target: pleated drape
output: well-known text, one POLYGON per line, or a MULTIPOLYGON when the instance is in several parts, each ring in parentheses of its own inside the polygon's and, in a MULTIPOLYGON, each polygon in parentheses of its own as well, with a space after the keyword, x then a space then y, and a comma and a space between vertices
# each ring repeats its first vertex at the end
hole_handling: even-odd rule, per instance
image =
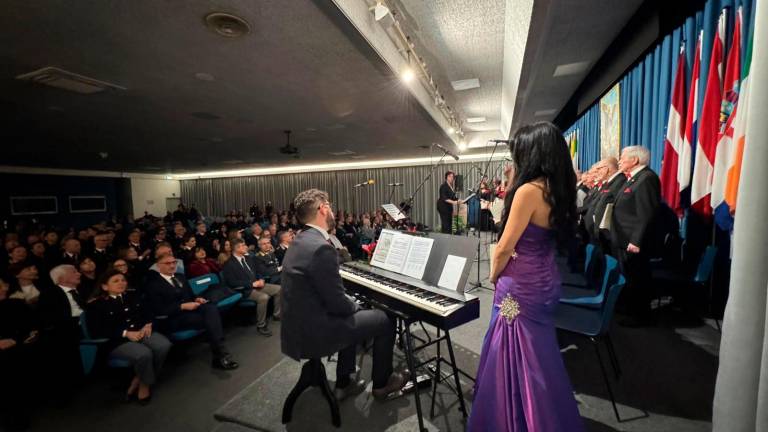
MULTIPOLYGON (((677 54, 681 44, 685 43, 687 73, 686 95, 690 85, 690 74, 694 59, 696 44, 699 32, 703 30, 702 57, 698 101, 700 114, 709 65, 713 38, 717 30, 717 21, 723 8, 728 8, 728 35, 726 39, 726 46, 732 41, 730 36, 737 8, 742 6, 743 24, 748 23, 754 8, 754 0, 708 0, 703 11, 688 18, 683 25, 667 35, 620 78, 621 148, 633 145, 642 145, 649 148, 651 155, 650 167, 660 173, 674 75, 677 65, 677 54)), ((599 125, 599 100, 581 116, 568 130, 580 129, 579 154, 579 166, 583 171, 600 158, 599 125), (596 140, 586 130, 597 129, 596 140), (598 110, 595 116, 595 106, 598 110)), ((742 59, 745 53, 747 32, 743 30, 742 59)))
MULTIPOLYGON (((206 216, 221 216, 232 210, 240 210, 244 212, 255 203, 262 207, 266 201, 271 201, 276 209, 288 209, 291 202, 298 192, 311 188, 318 188, 328 192, 335 210, 341 209, 358 213, 375 210, 385 203, 398 204, 409 197, 429 173, 431 165, 402 167, 348 170, 275 175, 185 180, 181 180, 181 195, 184 202, 193 205, 206 216), (352 186, 372 178, 376 182, 371 186, 356 188, 352 186), (405 186, 392 188, 387 183, 403 182, 405 186)), ((436 168, 432 176, 415 196, 412 216, 413 220, 435 226, 439 221, 435 208, 440 184, 444 181, 444 173, 449 170, 463 176, 464 188, 463 197, 468 196, 470 190, 476 187, 482 172, 487 172, 490 178, 501 177, 503 161, 493 161, 487 167, 486 162, 443 163, 436 168)), ((498 149, 499 153, 507 153, 505 149, 498 149)))

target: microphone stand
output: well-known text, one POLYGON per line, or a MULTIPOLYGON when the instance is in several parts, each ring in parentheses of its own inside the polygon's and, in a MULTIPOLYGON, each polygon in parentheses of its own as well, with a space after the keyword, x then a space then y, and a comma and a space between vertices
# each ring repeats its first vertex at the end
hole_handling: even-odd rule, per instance
MULTIPOLYGON (((485 170, 481 173, 480 178, 475 188, 475 192, 478 199, 478 207, 475 219, 477 236, 478 237, 476 261, 477 263, 476 280, 469 283, 470 287, 465 292, 470 293, 476 289, 483 289, 491 291, 494 291, 494 288, 490 288, 483 285, 480 278, 481 252, 481 235, 480 230, 481 226, 480 221, 480 215, 482 214, 481 203, 480 186, 484 178, 486 178, 490 165, 500 142, 496 141, 493 150, 486 164, 485 170)), ((489 257, 489 263, 491 258, 489 257)))

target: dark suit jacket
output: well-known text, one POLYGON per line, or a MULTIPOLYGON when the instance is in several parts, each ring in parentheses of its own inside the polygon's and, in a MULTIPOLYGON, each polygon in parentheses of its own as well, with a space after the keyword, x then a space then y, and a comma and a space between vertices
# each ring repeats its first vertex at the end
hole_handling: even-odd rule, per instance
POLYGON ((263 276, 268 283, 280 284, 281 278, 279 269, 280 263, 274 252, 263 254, 261 252, 257 252, 252 261, 256 267, 254 270, 257 274, 263 276))
POLYGON ((439 198, 437 202, 437 210, 441 213, 445 213, 452 212, 452 205, 444 201, 447 200, 457 200, 456 194, 450 187, 447 182, 443 182, 439 189, 439 198))
POLYGON ((616 198, 621 191, 626 180, 625 174, 620 173, 609 182, 604 183, 597 191, 589 206, 584 218, 585 226, 590 236, 590 238, 594 240, 598 238, 599 226, 605 212, 606 207, 610 203, 614 203, 616 198))
POLYGON ((335 248, 328 243, 320 232, 313 228, 307 228, 298 235, 285 255, 282 274, 282 305, 281 342, 282 352, 294 359, 324 357, 354 343, 351 330, 355 326, 352 316, 358 309, 357 305, 345 295, 345 290, 339 272, 338 258, 335 248))
POLYGON ((72 324, 77 321, 72 316, 72 311, 68 296, 59 286, 53 285, 42 288, 38 303, 37 310, 41 325, 43 330, 54 330, 64 328, 71 328, 72 324))
POLYGON ((151 312, 153 316, 166 316, 170 318, 174 317, 182 312, 181 307, 182 303, 194 301, 195 296, 185 277, 179 274, 174 274, 182 285, 180 289, 171 284, 156 271, 149 271, 147 275, 145 287, 145 295, 151 312))
POLYGON ((108 345, 113 348, 127 341, 122 335, 124 331, 137 331, 152 320, 151 312, 140 302, 138 297, 126 291, 123 295, 122 305, 117 299, 107 296, 98 298, 87 305, 86 314, 87 324, 93 338, 105 338, 109 339, 108 345))
POLYGON ((643 249, 643 245, 647 229, 654 218, 660 202, 660 182, 658 176, 646 166, 624 183, 617 195, 614 205, 612 225, 611 229, 613 245, 621 250, 625 250, 628 244, 631 243, 643 249))
POLYGON ((222 272, 225 285, 231 288, 243 287, 243 297, 247 298, 250 294, 253 287, 253 282, 262 279, 261 275, 257 272, 257 268, 252 258, 248 255, 244 257, 253 274, 252 275, 244 269, 237 258, 233 255, 222 265, 222 272))

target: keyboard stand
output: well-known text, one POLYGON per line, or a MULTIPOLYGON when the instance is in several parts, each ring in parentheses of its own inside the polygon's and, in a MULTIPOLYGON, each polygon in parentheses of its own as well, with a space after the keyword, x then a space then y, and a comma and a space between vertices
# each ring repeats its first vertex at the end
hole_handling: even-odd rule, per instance
MULTIPOLYGON (((461 414, 466 419, 468 414, 459 378, 459 373, 474 381, 472 377, 457 367, 449 330, 445 330, 441 336, 441 329, 437 328, 437 336, 433 338, 428 336, 426 341, 411 333, 411 325, 420 322, 398 313, 403 325, 400 330, 400 337, 405 340, 405 347, 404 351, 406 359, 412 378, 418 377, 418 369, 423 368, 432 376, 433 383, 432 388, 432 400, 430 412, 430 418, 434 418, 437 384, 454 377, 454 387, 446 382, 447 387, 458 396, 461 414), (416 364, 416 353, 432 345, 436 345, 437 355, 416 364), (449 359, 445 359, 441 354, 441 347, 443 340, 447 343, 449 359), (451 368, 451 373, 442 377, 441 368, 442 362, 451 368), (414 346, 414 339, 418 339, 422 344, 414 346)), ((414 393, 418 422, 420 431, 426 432, 423 421, 423 415, 418 387, 414 393)))

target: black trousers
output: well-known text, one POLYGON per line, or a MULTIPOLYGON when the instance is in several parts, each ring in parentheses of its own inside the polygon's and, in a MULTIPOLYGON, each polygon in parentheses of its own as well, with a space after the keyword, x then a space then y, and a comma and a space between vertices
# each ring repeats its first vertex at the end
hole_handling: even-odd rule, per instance
POLYGON ((355 370, 355 360, 356 348, 358 344, 372 338, 374 339, 372 358, 372 373, 373 389, 385 387, 393 370, 392 366, 395 337, 395 322, 382 310, 360 310, 353 315, 354 324, 352 337, 355 343, 339 351, 337 365, 337 377, 351 375, 355 370))
POLYGON ((452 234, 452 209, 448 208, 438 207, 437 210, 439 214, 441 223, 441 232, 445 234, 452 234))
POLYGON ((626 279, 626 284, 621 295, 629 311, 634 317, 639 319, 648 318, 651 312, 650 305, 651 300, 654 294, 650 276, 651 272, 649 256, 641 248, 641 253, 635 254, 629 253, 625 250, 616 250, 615 254, 621 265, 622 272, 626 279))
POLYGON ((224 336, 220 313, 214 303, 207 303, 201 305, 196 309, 192 311, 184 311, 174 316, 169 318, 167 325, 167 331, 171 333, 178 331, 192 329, 204 329, 208 338, 211 349, 214 356, 220 356, 226 353, 223 341, 224 336))

